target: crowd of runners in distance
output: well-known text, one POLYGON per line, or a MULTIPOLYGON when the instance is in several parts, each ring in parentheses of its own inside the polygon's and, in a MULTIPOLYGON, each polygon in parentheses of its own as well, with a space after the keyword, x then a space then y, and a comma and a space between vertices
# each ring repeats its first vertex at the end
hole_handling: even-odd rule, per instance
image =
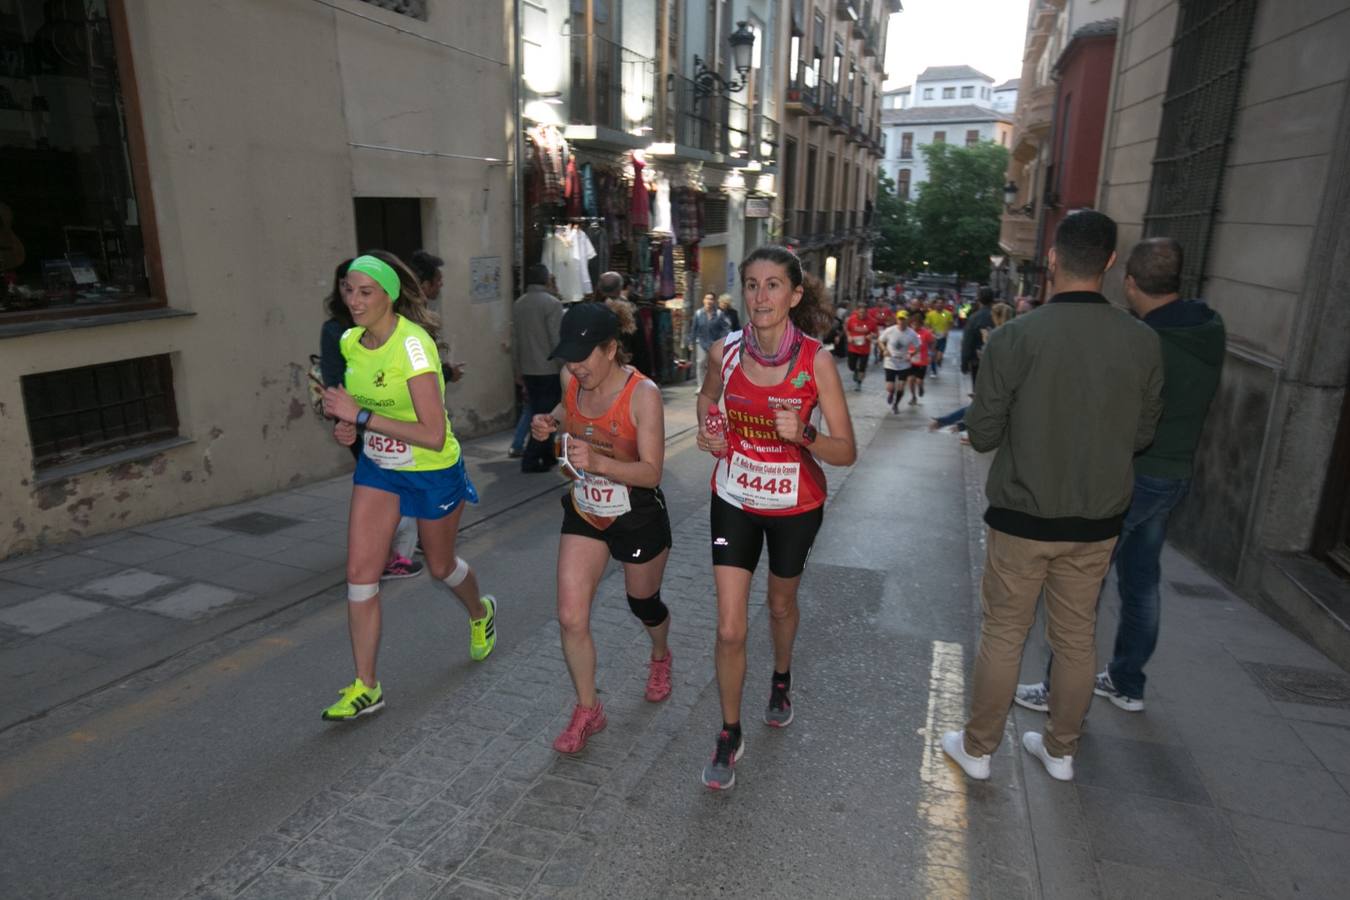
MULTIPOLYGON (((767 544, 769 624, 774 656, 762 718, 769 727, 786 728, 793 720, 791 663, 798 624, 798 591, 808 556, 823 519, 827 485, 821 463, 847 467, 857 458, 853 431, 838 367, 825 341, 835 316, 823 287, 787 248, 766 245, 752 252, 739 267, 745 324, 712 343, 697 400, 697 447, 710 455, 711 572, 717 595, 715 658, 722 718, 700 780, 712 790, 730 789, 746 745, 742 713, 750 584, 767 544)), ((427 304, 440 287, 435 257, 404 261, 375 249, 338 266, 324 331, 322 409, 332 421, 333 438, 356 455, 348 534, 347 605, 355 678, 322 713, 325 720, 348 721, 372 713, 385 704, 377 668, 381 626, 381 583, 392 567, 410 568, 414 530, 432 585, 464 607, 469 619, 470 658, 484 661, 495 648, 498 603, 481 589, 472 567, 455 550, 464 504, 478 501, 445 408, 445 386, 460 370, 441 363, 440 323, 427 304)), ((596 648, 588 624, 596 591, 611 558, 622 564, 629 608, 652 642, 645 700, 660 703, 671 694, 673 658, 667 640, 673 616, 660 591, 673 539, 661 484, 666 443, 661 391, 630 364, 621 336, 634 330, 630 306, 620 301, 582 302, 566 308, 551 356, 561 362, 561 403, 532 417, 529 430, 536 441, 553 441, 558 467, 571 484, 562 499, 556 587, 562 649, 577 699, 569 722, 553 743, 559 753, 576 754, 608 723, 596 687, 596 648)), ((868 353, 882 330, 873 327, 865 340, 868 353)), ((929 351, 940 365, 941 347, 930 337, 929 351)))

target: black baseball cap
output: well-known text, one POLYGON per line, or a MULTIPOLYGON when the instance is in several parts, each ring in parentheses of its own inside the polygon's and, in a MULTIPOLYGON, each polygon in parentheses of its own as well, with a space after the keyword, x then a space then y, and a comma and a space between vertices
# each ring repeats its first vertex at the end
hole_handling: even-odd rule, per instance
POLYGON ((619 331, 619 318, 606 304, 599 302, 581 302, 571 306, 563 316, 560 328, 560 342, 549 356, 575 363, 586 359, 597 345, 616 337, 619 331))

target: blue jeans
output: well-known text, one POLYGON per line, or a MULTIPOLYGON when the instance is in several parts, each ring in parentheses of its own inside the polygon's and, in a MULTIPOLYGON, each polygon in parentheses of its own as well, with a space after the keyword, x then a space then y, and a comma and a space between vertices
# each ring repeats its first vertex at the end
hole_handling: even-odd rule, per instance
MULTIPOLYGON (((1121 606, 1112 659, 1107 667, 1113 686, 1128 698, 1143 699, 1146 678, 1143 669, 1155 651, 1160 623, 1160 560, 1170 513, 1186 494, 1190 479, 1172 479, 1135 475, 1131 503, 1122 525, 1121 535, 1113 554, 1121 606)), ((1048 664, 1045 685, 1048 691, 1052 658, 1048 664)))
POLYGON ((964 427, 964 416, 969 407, 968 405, 960 408, 951 413, 934 418, 939 427, 948 427, 959 424, 964 427))
POLYGON ((522 411, 510 445, 512 451, 522 452, 529 434, 533 412, 527 400, 523 405, 522 411))
POLYGON ((1171 512, 1187 493, 1189 479, 1169 479, 1136 474, 1131 504, 1123 523, 1121 538, 1117 545, 1115 563, 1121 607, 1112 660, 1107 669, 1115 688, 1129 698, 1143 699, 1146 678, 1143 669, 1156 648, 1160 619, 1160 557, 1166 537, 1167 523, 1171 512))

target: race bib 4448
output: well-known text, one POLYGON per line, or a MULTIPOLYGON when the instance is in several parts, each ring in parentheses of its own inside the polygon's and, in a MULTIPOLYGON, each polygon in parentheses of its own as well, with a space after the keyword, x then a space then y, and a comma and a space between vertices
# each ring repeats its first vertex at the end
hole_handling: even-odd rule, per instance
POLYGON ((729 462, 726 479, 726 490, 745 507, 752 509, 787 509, 797 505, 800 476, 800 464, 795 462, 768 462, 751 460, 738 453, 734 453, 729 462))

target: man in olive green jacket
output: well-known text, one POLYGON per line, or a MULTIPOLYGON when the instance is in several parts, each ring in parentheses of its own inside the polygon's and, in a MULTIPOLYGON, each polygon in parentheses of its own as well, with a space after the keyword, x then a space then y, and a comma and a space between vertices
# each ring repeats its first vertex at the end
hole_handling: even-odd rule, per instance
POLYGON ((1104 274, 1115 263, 1116 223, 1094 210, 1076 210, 1061 221, 1047 259, 1054 293, 1048 304, 993 331, 982 355, 974 401, 964 417, 972 446, 979 451, 997 450, 986 485, 987 554, 981 591, 983 612, 981 640, 972 681, 971 713, 964 730, 946 733, 942 748, 973 778, 988 778, 991 755, 999 745, 1016 687, 1022 652, 1042 588, 1045 592, 1049 639, 1056 658, 1050 694, 1050 719, 1044 734, 1027 731, 1022 742, 1055 779, 1071 780, 1074 754, 1094 687, 1096 600, 1132 494, 1132 455, 1151 443, 1162 406, 1163 367, 1156 333, 1109 303, 1100 291, 1104 274))

